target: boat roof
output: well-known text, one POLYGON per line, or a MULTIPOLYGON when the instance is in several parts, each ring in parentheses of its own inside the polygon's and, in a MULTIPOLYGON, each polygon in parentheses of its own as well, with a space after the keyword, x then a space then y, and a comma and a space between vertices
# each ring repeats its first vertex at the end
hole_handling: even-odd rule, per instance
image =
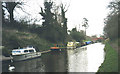
POLYGON ((35 49, 32 47, 23 47, 25 48, 14 49, 11 51, 20 51, 24 50, 35 49))

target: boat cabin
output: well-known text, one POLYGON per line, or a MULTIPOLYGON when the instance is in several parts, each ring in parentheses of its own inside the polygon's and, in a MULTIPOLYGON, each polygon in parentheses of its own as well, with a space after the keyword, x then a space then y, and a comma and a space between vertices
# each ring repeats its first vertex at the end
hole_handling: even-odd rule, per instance
POLYGON ((12 51, 12 55, 20 55, 25 54, 32 53, 36 52, 35 48, 31 47, 25 47, 27 48, 17 49, 13 49, 12 51))

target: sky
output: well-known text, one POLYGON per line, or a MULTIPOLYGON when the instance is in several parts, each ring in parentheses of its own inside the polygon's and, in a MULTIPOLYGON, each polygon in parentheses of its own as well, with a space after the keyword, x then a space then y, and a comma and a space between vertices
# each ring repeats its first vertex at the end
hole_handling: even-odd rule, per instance
POLYGON ((108 12, 107 7, 107 6, 109 2, 109 0, 73 0, 75 1, 71 0, 71 3, 68 11, 66 15, 67 18, 68 16, 68 25, 72 27, 69 27, 70 30, 71 28, 77 26, 78 28, 80 24, 81 25, 80 28, 81 29, 85 30, 84 29, 83 27, 82 29, 82 25, 83 19, 84 17, 88 19, 88 24, 89 26, 86 32, 86 34, 90 36, 93 35, 99 35, 103 33, 104 22, 104 18, 106 17, 108 12))
MULTIPOLYGON (((77 29, 84 30, 84 27, 82 27, 83 18, 87 18, 88 20, 88 24, 89 26, 87 30, 86 29, 86 34, 89 36, 96 35, 98 36, 103 34, 104 21, 104 17, 105 19, 108 13, 107 5, 109 4, 110 0, 52 0, 54 1, 58 4, 60 4, 62 1, 62 3, 67 5, 68 9, 68 11, 66 13, 66 17, 68 21, 67 23, 68 29, 69 30, 70 30, 75 27, 77 27, 77 29)), ((26 11, 26 12, 30 14, 30 16, 29 16, 23 12, 21 11, 19 10, 21 9, 16 8, 15 12, 13 13, 18 16, 14 16, 16 19, 20 17, 25 18, 25 17, 22 17, 26 15, 26 17, 31 19, 37 18, 38 19, 43 18, 39 15, 41 14, 37 14, 40 12, 40 7, 44 7, 43 4, 44 0, 29 0, 25 3, 27 4, 23 6, 26 11), (19 16, 17 15, 18 13, 19 15, 19 16)), ((42 22, 38 22, 36 23, 42 24, 42 22)))

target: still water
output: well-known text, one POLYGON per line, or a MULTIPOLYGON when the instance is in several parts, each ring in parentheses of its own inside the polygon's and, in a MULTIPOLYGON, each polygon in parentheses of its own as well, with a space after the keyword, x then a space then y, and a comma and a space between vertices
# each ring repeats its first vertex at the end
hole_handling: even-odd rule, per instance
POLYGON ((98 69, 101 64, 102 62, 103 64, 104 58, 104 53, 105 55, 103 48, 104 50, 104 44, 99 43, 95 43, 95 44, 88 45, 81 48, 77 48, 76 50, 68 50, 68 72, 97 72, 98 69))
POLYGON ((13 62, 7 61, 2 62, 2 68, 3 72, 9 72, 8 69, 9 66, 7 65, 13 65, 15 68, 14 72, 97 72, 98 69, 101 64, 104 60, 104 44, 98 43, 94 43, 96 44, 91 44, 80 48, 74 49, 70 49, 59 51, 53 52, 53 51, 46 53, 42 54, 42 56, 38 58, 24 61, 17 62, 13 62))

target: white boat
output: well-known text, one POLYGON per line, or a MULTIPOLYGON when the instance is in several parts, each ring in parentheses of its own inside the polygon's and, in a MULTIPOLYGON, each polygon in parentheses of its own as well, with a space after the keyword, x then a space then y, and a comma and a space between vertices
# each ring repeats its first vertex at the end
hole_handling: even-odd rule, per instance
POLYGON ((18 61, 30 59, 35 58, 41 56, 41 52, 36 52, 35 48, 31 47, 24 47, 26 48, 18 49, 13 49, 12 52, 13 61, 18 61))

